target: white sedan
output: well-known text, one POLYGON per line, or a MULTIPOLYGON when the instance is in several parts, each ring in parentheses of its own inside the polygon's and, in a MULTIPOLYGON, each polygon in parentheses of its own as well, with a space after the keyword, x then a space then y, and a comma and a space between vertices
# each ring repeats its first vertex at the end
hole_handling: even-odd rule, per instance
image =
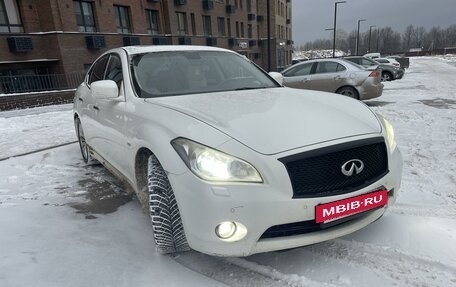
POLYGON ((375 58, 377 59, 373 59, 377 62, 385 65, 389 65, 398 68, 400 68, 400 64, 396 59, 392 58, 375 58))
POLYGON ((212 255, 229 256, 245 256, 256 253, 304 246, 349 234, 364 227, 380 218, 388 206, 394 203, 400 187, 402 170, 402 157, 395 143, 393 129, 387 121, 356 100, 329 93, 292 89, 281 86, 280 73, 267 74, 241 55, 225 49, 191 46, 137 46, 110 50, 97 59, 89 70, 85 80, 77 89, 74 102, 74 121, 84 162, 97 160, 132 187, 145 210, 150 213, 157 250, 163 254, 191 249, 212 255))

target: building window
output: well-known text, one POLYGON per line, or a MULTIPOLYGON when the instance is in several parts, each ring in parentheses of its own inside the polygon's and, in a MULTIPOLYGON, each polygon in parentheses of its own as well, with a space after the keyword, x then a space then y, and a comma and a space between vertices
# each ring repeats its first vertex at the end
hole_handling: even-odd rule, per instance
POLYGON ((243 39, 245 35, 244 32, 244 24, 245 23, 241 22, 241 36, 243 39))
POLYGON ((0 0, 0 32, 14 33, 23 32, 23 28, 19 11, 17 4, 17 1, 13 0, 0 0))
POLYGON ((151 34, 159 34, 159 26, 158 15, 158 11, 154 10, 150 10, 146 9, 146 16, 148 28, 148 33, 151 34))
POLYGON ((96 31, 96 27, 94 17, 92 2, 77 0, 79 1, 73 1, 74 5, 74 9, 76 17, 76 20, 79 32, 94 32, 96 31))
POLYGON ((119 33, 131 33, 131 28, 128 7, 122 6, 114 5, 114 10, 116 19, 117 31, 119 33))
POLYGON ((248 38, 253 38, 253 28, 252 24, 248 24, 247 30, 248 28, 247 34, 248 32, 248 38))
POLYGON ((248 13, 252 12, 252 0, 247 0, 247 11, 248 13))
POLYGON ((212 35, 211 18, 210 16, 202 16, 203 22, 203 29, 204 35, 212 35))
POLYGON ((239 23, 237 20, 235 24, 236 24, 236 37, 240 37, 239 23))
POLYGON ((196 35, 196 26, 195 15, 196 14, 192 13, 190 15, 191 20, 192 34, 195 35, 196 35))
POLYGON ((217 18, 218 30, 218 35, 221 36, 226 36, 225 23, 225 18, 221 17, 219 17, 217 18))
POLYGON ((231 27, 231 22, 230 18, 227 18, 228 35, 230 37, 232 36, 231 27))
POLYGON ((177 34, 182 35, 187 35, 187 24, 186 13, 181 12, 177 12, 176 14, 177 20, 177 34))

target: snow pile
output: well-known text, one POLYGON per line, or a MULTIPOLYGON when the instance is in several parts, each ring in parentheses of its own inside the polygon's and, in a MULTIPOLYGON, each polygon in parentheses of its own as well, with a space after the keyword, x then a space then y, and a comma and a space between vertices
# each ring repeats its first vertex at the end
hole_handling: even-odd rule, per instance
MULTIPOLYGON (((316 50, 298 51, 294 51, 293 56, 293 60, 307 59, 322 58, 328 58, 332 57, 333 53, 332 49, 328 50, 316 50)), ((340 50, 335 50, 335 56, 338 57, 346 56, 347 54, 344 52, 340 50)))
POLYGON ((444 55, 439 58, 450 63, 454 65, 456 65, 456 54, 448 54, 444 55))

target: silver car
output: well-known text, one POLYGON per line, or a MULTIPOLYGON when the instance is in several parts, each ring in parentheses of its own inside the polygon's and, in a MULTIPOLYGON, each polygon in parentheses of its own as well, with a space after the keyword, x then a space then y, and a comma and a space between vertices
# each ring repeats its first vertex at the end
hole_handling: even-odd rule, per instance
POLYGON ((365 100, 381 96, 383 89, 383 85, 381 82, 381 74, 378 70, 370 71, 356 64, 340 59, 321 59, 317 60, 312 60, 294 65, 282 71, 283 78, 283 85, 294 88, 316 90, 337 93, 361 100, 365 100))

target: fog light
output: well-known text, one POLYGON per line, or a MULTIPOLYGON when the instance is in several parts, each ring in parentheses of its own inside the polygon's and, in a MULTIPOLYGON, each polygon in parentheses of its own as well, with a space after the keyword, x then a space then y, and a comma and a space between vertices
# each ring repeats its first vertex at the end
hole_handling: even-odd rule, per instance
POLYGON ((247 228, 242 224, 238 222, 226 221, 217 225, 215 229, 215 232, 217 236, 220 240, 229 242, 233 242, 238 241, 242 239, 246 236, 247 232, 247 228))
POLYGON ((235 234, 236 230, 236 225, 234 222, 230 222, 228 220, 227 222, 223 222, 219 224, 216 228, 216 233, 219 238, 223 239, 227 239, 231 237, 235 234))

